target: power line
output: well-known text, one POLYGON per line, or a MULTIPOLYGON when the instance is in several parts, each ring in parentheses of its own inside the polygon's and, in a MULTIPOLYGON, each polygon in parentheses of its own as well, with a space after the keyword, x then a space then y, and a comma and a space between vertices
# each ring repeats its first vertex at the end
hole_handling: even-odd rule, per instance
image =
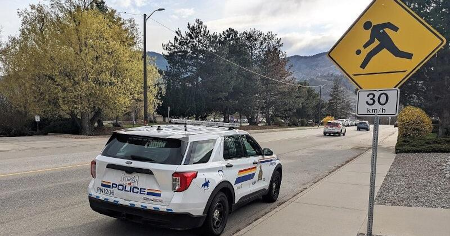
MULTIPOLYGON (((299 84, 295 84, 278 80, 275 79, 265 75, 259 73, 240 65, 228 59, 217 54, 217 53, 206 50, 205 49, 206 52, 211 54, 230 64, 235 66, 250 73, 254 74, 258 76, 275 82, 284 84, 292 86, 297 86, 307 88, 312 88, 323 87, 323 85, 313 86, 308 86, 299 84)), ((177 32, 164 24, 152 18, 148 18, 151 20, 168 30, 175 34, 177 34, 177 32)), ((117 12, 119 13, 133 15, 140 16, 140 14, 129 13, 125 12, 117 12)))

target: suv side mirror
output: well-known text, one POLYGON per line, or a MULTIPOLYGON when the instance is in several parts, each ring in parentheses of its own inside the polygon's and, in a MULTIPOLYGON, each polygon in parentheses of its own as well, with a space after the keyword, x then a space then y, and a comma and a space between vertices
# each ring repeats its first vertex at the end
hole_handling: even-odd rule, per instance
POLYGON ((272 156, 273 155, 273 151, 268 148, 264 148, 263 151, 263 155, 266 156, 272 156))

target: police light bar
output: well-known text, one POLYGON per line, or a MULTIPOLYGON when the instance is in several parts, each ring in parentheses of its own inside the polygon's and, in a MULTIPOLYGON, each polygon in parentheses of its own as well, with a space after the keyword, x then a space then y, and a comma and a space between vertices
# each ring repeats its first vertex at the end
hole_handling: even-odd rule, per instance
POLYGON ((210 126, 213 127, 231 127, 236 128, 240 127, 240 125, 236 123, 237 124, 233 123, 218 122, 202 121, 191 120, 179 119, 171 119, 170 123, 177 124, 196 125, 210 126))

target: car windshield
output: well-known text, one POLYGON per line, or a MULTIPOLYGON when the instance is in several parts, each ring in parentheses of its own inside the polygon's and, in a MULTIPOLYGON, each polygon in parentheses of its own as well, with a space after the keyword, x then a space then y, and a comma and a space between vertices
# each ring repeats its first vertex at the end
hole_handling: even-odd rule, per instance
POLYGON ((130 135, 115 133, 108 142, 102 154, 102 155, 115 158, 148 162, 161 164, 180 165, 182 161, 186 147, 185 142, 177 139, 170 139, 150 137, 130 135))
POLYGON ((367 125, 367 123, 365 122, 360 122, 359 125, 367 125))

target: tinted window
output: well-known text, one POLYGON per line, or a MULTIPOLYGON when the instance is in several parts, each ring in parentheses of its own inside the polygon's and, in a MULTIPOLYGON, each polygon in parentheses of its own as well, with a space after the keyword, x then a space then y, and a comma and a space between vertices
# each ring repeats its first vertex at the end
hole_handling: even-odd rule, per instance
POLYGON ((233 136, 228 136, 224 137, 224 148, 223 155, 224 159, 228 159, 239 158, 245 157, 243 144, 242 141, 241 136, 237 135, 233 136))
POLYGON ((163 164, 180 165, 183 158, 185 143, 177 139, 168 139, 149 137, 141 136, 137 136, 115 133, 111 138, 103 151, 102 155, 110 157, 123 159, 140 161, 163 164))
POLYGON ((257 156, 262 155, 262 151, 260 147, 257 143, 251 136, 247 135, 245 135, 243 140, 247 156, 257 156))
POLYGON ((334 122, 328 122, 327 125, 329 127, 337 127, 341 124, 334 122))
POLYGON ((204 141, 200 141, 192 142, 189 148, 189 150, 185 161, 184 164, 194 164, 207 163, 209 160, 213 151, 215 143, 215 140, 206 140, 204 141))

